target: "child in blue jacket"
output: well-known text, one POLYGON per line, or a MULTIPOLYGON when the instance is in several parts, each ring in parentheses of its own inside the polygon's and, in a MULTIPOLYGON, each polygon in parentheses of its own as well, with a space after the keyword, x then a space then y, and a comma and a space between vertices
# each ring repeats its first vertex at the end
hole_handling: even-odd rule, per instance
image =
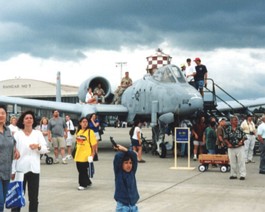
POLYGON ((114 199, 115 199, 117 203, 116 212, 121 212, 125 211, 136 212, 138 211, 138 206, 137 208, 136 204, 139 199, 139 194, 137 189, 137 185, 135 176, 137 168, 137 153, 133 151, 131 151, 124 147, 120 145, 116 145, 118 146, 114 148, 120 152, 116 153, 113 163, 114 167, 115 181, 115 190, 114 199))

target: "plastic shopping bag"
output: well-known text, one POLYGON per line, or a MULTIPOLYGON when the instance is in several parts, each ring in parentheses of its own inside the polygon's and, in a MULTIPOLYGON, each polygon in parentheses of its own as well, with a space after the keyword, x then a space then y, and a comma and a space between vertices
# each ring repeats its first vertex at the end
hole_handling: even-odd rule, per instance
POLYGON ((88 174, 90 178, 93 178, 93 176, 95 172, 93 160, 93 158, 94 157, 90 156, 88 158, 89 165, 88 170, 88 174))
POLYGON ((23 187, 24 173, 18 172, 16 172, 15 177, 15 179, 10 181, 6 198, 6 208, 10 208, 23 207, 25 206, 25 202, 24 193, 23 187))

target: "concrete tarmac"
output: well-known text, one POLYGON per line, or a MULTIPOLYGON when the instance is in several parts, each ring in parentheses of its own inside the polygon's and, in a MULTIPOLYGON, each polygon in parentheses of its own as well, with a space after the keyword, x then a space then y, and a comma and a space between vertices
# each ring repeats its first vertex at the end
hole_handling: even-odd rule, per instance
MULTIPOLYGON (((180 170, 170 169, 174 164, 174 157, 170 151, 166 158, 162 159, 150 153, 143 153, 143 158, 147 162, 139 164, 137 172, 137 183, 140 196, 138 203, 139 211, 143 212, 158 211, 178 211, 193 212, 197 211, 204 212, 210 212, 243 211, 260 212, 265 210, 265 175, 258 174, 259 160, 259 156, 254 157, 255 163, 247 164, 247 176, 245 181, 235 180, 229 180, 230 173, 221 173, 219 168, 210 168, 205 172, 198 172, 199 161, 191 161, 191 166, 194 170, 180 170)), ((78 183, 78 175, 75 163, 72 159, 67 165, 59 164, 47 165, 43 158, 41 162, 40 192, 39 197, 39 212, 55 212, 96 211, 100 212, 115 211, 116 203, 113 197, 114 193, 114 185, 113 160, 115 152, 112 149, 109 137, 113 136, 116 142, 128 147, 130 144, 128 132, 130 128, 114 128, 108 127, 99 146, 99 161, 95 162, 95 175, 92 181, 92 185, 89 189, 82 191, 77 191, 78 183)), ((178 158, 178 166, 183 167, 187 166, 187 158, 178 158)), ((151 128, 143 128, 144 137, 151 138, 151 128)), ((28 211, 28 203, 21 211, 28 211)))

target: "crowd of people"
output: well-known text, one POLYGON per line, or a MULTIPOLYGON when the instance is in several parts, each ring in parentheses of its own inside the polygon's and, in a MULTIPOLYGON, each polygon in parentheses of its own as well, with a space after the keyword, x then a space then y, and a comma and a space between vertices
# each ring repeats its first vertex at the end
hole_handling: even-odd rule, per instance
MULTIPOLYGON (((254 147, 257 139, 260 143, 261 156, 259 172, 261 174, 265 174, 265 154, 264 150, 265 138, 265 114, 260 118, 262 123, 255 122, 254 123, 252 114, 247 114, 244 120, 240 120, 237 116, 230 116, 230 122, 224 117, 219 118, 217 122, 216 117, 211 117, 207 121, 203 115, 199 117, 195 123, 190 126, 191 130, 191 136, 193 151, 193 159, 195 162, 198 158, 199 154, 227 154, 229 158, 231 170, 230 173, 230 179, 236 179, 245 180, 246 176, 246 164, 251 163, 256 163, 253 159, 254 147)), ((181 145, 181 157, 185 156, 185 150, 181 145)), ((214 163, 212 167, 217 167, 214 163)))
MULTIPOLYGON (((22 113, 19 117, 13 116, 10 119, 10 124, 6 126, 7 120, 7 113, 5 105, 0 105, 0 211, 3 211, 8 187, 10 180, 15 178, 16 172, 24 173, 23 189, 27 189, 29 204, 29 211, 38 211, 39 200, 38 199, 40 179, 40 164, 41 156, 48 153, 52 148, 54 152, 54 158, 53 163, 56 164, 60 163, 67 164, 67 160, 73 159, 76 163, 76 167, 79 175, 78 180, 79 185, 77 190, 83 190, 92 184, 87 169, 89 165, 88 157, 92 157, 92 161, 98 161, 98 143, 100 139, 99 132, 99 121, 96 114, 92 114, 89 118, 85 117, 81 117, 76 130, 69 115, 66 115, 64 120, 60 115, 59 110, 52 110, 52 118, 42 117, 39 124, 33 111, 29 110, 22 113), (72 156, 72 148, 74 141, 76 150, 73 158, 72 156)), ((12 208, 11 211, 20 211, 20 208, 12 208)))

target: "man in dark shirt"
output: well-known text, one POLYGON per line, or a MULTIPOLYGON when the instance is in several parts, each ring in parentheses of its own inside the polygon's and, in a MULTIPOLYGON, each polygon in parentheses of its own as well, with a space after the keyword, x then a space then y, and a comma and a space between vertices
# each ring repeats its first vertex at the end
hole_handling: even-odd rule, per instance
POLYGON ((195 88, 200 91, 201 94, 203 98, 204 94, 203 89, 204 85, 206 88, 207 84, 207 69, 205 65, 201 64, 201 59, 199 58, 195 58, 195 60, 194 60, 197 65, 195 68, 196 69, 196 73, 194 77, 195 83, 195 88))

